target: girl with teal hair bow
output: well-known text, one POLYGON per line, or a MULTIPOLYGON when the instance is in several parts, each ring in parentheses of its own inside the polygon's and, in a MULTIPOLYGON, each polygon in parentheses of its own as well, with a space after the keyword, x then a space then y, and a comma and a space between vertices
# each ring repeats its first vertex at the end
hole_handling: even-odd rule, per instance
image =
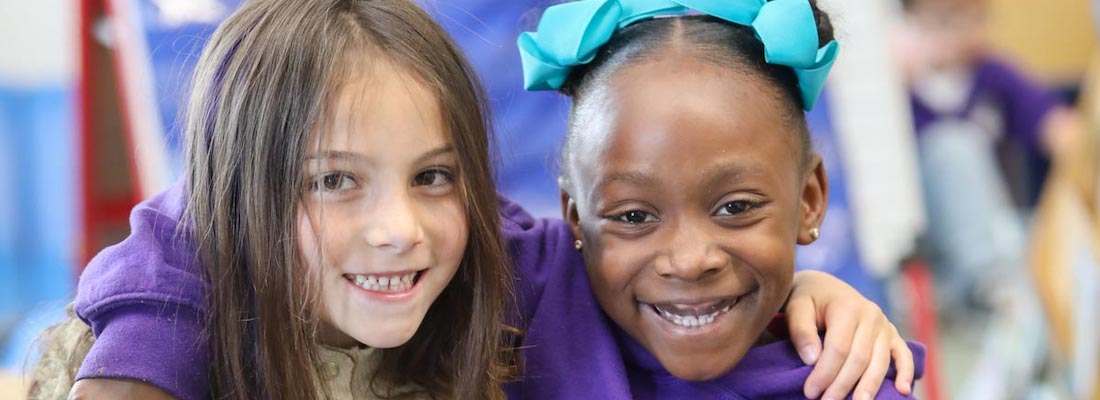
POLYGON ((567 347, 551 345, 565 340, 532 328, 524 343, 551 350, 526 352, 525 361, 540 368, 529 372, 520 393, 526 398, 576 398, 576 383, 553 378, 550 371, 571 369, 571 376, 598 376, 609 398, 843 398, 844 392, 814 384, 835 364, 843 377, 866 372, 852 395, 855 399, 912 397, 911 378, 922 374, 924 350, 920 344, 856 334, 856 343, 873 343, 876 356, 842 360, 830 354, 833 342, 827 335, 820 371, 804 364, 793 341, 775 327, 785 325, 779 313, 792 290, 795 246, 812 244, 820 235, 828 198, 828 184, 821 157, 813 152, 803 110, 812 109, 838 50, 827 16, 808 0, 740 1, 667 0, 585 0, 549 7, 534 32, 524 33, 518 40, 528 90, 558 90, 572 97, 568 137, 562 151, 560 177, 563 215, 582 254, 589 284, 608 321, 605 328, 596 328, 601 318, 559 336, 584 337, 567 347), (888 355, 913 354, 917 369, 892 370, 888 355), (611 335, 611 346, 599 339, 611 335))

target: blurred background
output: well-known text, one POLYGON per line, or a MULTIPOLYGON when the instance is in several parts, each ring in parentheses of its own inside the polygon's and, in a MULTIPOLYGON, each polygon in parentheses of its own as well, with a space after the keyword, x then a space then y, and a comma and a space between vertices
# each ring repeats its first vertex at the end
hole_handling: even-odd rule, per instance
MULTIPOLYGON (((1089 0, 819 0, 832 15, 844 48, 819 106, 808 115, 817 151, 824 157, 832 191, 821 240, 799 250, 798 267, 832 272, 881 305, 907 337, 924 342, 929 348, 928 366, 917 393, 923 399, 1100 399, 1100 126, 1100 71, 1096 22, 1100 3, 1089 0)), ((61 318, 83 266, 97 251, 126 237, 130 207, 176 180, 180 171, 178 116, 199 51, 217 24, 242 3, 238 0, 0 0, 0 399, 24 398, 25 372, 35 362, 35 335, 61 318)), ((563 135, 569 101, 554 93, 524 93, 515 40, 520 31, 533 29, 540 11, 556 0, 420 0, 457 39, 476 66, 490 94, 498 140, 500 190, 536 214, 555 217, 559 211, 554 160, 563 135)))

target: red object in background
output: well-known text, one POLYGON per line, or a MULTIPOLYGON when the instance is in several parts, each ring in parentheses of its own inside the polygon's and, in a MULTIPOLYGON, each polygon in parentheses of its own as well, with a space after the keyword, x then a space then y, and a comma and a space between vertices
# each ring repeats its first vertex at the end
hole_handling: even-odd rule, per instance
POLYGON ((78 174, 81 210, 79 234, 80 270, 103 248, 124 236, 127 228, 129 211, 140 200, 141 185, 136 172, 134 135, 123 96, 126 79, 122 72, 120 54, 112 47, 111 30, 108 22, 112 14, 112 0, 79 0, 78 38, 79 66, 77 86, 78 155, 80 159, 77 164, 81 170, 78 174))
POLYGON ((924 396, 925 400, 939 400, 944 399, 942 388, 942 380, 939 374, 940 358, 940 352, 938 318, 932 276, 927 264, 922 261, 910 261, 904 265, 901 271, 903 286, 906 290, 905 297, 910 299, 909 304, 911 308, 907 314, 912 317, 910 324, 913 330, 916 340, 924 344, 926 348, 925 370, 923 378, 924 396))

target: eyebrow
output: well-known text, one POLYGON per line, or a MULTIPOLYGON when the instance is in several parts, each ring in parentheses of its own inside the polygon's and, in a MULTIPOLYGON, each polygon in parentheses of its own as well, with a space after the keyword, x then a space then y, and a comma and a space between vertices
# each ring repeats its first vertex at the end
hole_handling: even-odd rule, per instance
POLYGON ((455 147, 451 144, 445 144, 427 152, 418 157, 417 161, 420 162, 446 154, 455 152, 455 147))
POLYGON ((594 188, 593 193, 599 193, 606 187, 617 182, 621 182, 633 185, 642 186, 653 185, 657 179, 646 173, 641 171, 629 171, 625 172, 612 174, 600 180, 594 188))
MULTIPOLYGON (((310 154, 306 156, 306 161, 324 159, 337 160, 366 161, 366 157, 358 153, 345 151, 331 150, 326 150, 318 153, 310 154)), ((426 152, 417 158, 417 162, 421 162, 445 154, 450 153, 455 151, 454 145, 446 144, 426 152)))
POLYGON ((720 164, 714 167, 708 168, 702 173, 705 178, 706 186, 713 186, 727 180, 742 181, 746 176, 759 175, 763 173, 765 169, 755 163, 738 162, 737 161, 720 164))
MULTIPOLYGON (((747 176, 760 175, 766 170, 755 163, 735 162, 727 162, 714 167, 708 168, 701 173, 705 178, 705 185, 709 187, 730 179, 737 181, 742 180, 747 176)), ((639 186, 650 186, 656 184, 656 178, 642 171, 629 171, 609 175, 598 182, 592 193, 598 193, 613 183, 619 182, 639 186)))
POLYGON ((306 160, 332 159, 339 160, 361 160, 365 158, 361 155, 353 152, 330 150, 318 152, 306 155, 306 160))

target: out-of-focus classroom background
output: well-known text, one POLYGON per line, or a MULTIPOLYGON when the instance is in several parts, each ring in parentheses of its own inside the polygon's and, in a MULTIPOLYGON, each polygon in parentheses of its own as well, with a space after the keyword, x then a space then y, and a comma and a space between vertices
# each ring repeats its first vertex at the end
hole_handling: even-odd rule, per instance
MULTIPOLYGON (((929 345, 928 374, 918 388, 924 399, 1100 399, 1100 71, 1097 20, 1100 3, 1089 0, 819 0, 832 14, 844 49, 821 104, 808 116, 816 147, 826 160, 832 195, 821 241, 799 250, 798 267, 826 270, 844 279, 882 306, 907 336, 929 345)), ((190 73, 206 38, 241 0, 1 0, 0 5, 0 399, 24 397, 25 373, 35 360, 35 335, 60 319, 84 264, 99 250, 127 235, 129 208, 175 180, 180 173, 178 120, 190 73)), ((559 209, 553 170, 569 103, 557 94, 523 92, 515 36, 533 27, 541 9, 557 0, 420 0, 466 49, 491 94, 501 157, 498 170, 501 191, 540 215, 555 216, 559 209)))

